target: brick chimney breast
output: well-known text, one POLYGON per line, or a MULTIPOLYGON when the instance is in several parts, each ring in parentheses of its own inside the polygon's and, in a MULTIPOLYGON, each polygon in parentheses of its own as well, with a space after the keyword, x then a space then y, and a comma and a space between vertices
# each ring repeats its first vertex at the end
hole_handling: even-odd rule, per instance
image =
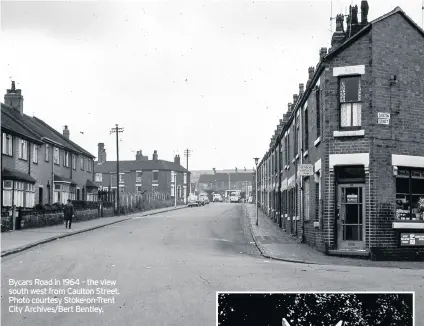
POLYGON ((301 83, 299 85, 299 96, 303 95, 304 91, 304 85, 305 84, 301 83))
POLYGON ((328 48, 324 47, 322 49, 321 47, 319 54, 320 56, 320 60, 322 60, 327 53, 327 49, 328 48))
POLYGON ((368 19, 367 19, 369 8, 368 2, 363 0, 362 2, 361 0, 361 23, 362 27, 368 24, 368 19))
POLYGON ((154 150, 153 156, 153 160, 156 161, 158 160, 158 157, 157 150, 154 150))
POLYGON ((4 96, 4 104, 8 106, 19 111, 22 116, 23 114, 23 97, 21 93, 21 89, 16 89, 15 85, 15 81, 12 81, 11 89, 7 89, 7 92, 4 96))
POLYGON ((67 125, 65 125, 63 131, 63 136, 68 139, 70 138, 70 132, 67 125))
POLYGON ((104 143, 98 143, 98 164, 102 164, 102 163, 106 162, 106 152, 104 147, 104 143))

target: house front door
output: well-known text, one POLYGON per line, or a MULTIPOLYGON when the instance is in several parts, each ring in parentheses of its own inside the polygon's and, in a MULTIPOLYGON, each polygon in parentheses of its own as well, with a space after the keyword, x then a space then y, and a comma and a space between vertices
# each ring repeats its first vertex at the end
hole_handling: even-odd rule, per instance
POLYGON ((43 203, 43 188, 41 187, 39 187, 39 192, 38 196, 39 200, 39 204, 42 205, 43 203))
POLYGON ((364 184, 342 184, 337 187, 338 192, 337 195, 337 214, 336 218, 337 226, 337 245, 338 249, 351 249, 355 250, 365 249, 365 225, 364 221, 365 211, 365 199, 364 184))

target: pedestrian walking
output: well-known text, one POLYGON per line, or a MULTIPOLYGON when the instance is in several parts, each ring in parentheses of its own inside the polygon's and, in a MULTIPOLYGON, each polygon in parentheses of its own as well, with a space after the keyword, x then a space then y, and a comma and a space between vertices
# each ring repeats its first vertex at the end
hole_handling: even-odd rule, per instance
POLYGON ((74 207, 69 198, 67 202, 67 203, 64 207, 64 212, 65 228, 67 228, 71 229, 72 218, 74 217, 74 207))

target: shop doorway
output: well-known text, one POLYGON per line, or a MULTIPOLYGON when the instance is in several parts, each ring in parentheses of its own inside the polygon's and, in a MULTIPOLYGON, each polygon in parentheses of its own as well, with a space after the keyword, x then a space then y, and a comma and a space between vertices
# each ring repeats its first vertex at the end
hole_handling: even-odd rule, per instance
POLYGON ((337 213, 336 217, 337 233, 337 245, 338 249, 357 249, 355 250, 365 249, 365 222, 364 224, 365 216, 365 184, 339 184, 337 188, 337 213))

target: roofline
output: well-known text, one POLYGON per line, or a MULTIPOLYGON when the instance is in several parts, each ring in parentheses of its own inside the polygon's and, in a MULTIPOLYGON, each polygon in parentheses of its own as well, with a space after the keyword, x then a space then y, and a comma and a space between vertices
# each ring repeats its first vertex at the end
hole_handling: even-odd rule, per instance
MULTIPOLYGON (((16 119, 10 114, 6 110, 2 110, 2 113, 9 117, 12 120, 23 128, 30 132, 31 133, 35 135, 33 136, 39 137, 39 139, 32 137, 24 135, 14 130, 2 126, 1 128, 10 131, 10 132, 20 136, 29 140, 31 140, 39 144, 42 144, 42 139, 40 135, 39 135, 30 128, 29 128, 20 121, 16 119)), ((4 106, 9 109, 15 110, 13 108, 1 103, 4 106)))
POLYGON ((288 130, 288 126, 290 126, 299 108, 303 106, 314 88, 317 80, 325 67, 325 63, 339 53, 366 34, 372 29, 372 25, 381 21, 397 13, 401 14, 409 24, 413 27, 424 37, 424 30, 417 25, 400 7, 397 7, 388 13, 373 20, 366 25, 354 35, 346 40, 346 41, 323 57, 318 64, 317 68, 314 73, 314 75, 309 85, 304 92, 295 105, 295 107, 292 111, 288 120, 283 126, 280 133, 272 146, 270 146, 258 166, 262 164, 269 156, 270 152, 274 151, 281 141, 283 134, 288 130))

